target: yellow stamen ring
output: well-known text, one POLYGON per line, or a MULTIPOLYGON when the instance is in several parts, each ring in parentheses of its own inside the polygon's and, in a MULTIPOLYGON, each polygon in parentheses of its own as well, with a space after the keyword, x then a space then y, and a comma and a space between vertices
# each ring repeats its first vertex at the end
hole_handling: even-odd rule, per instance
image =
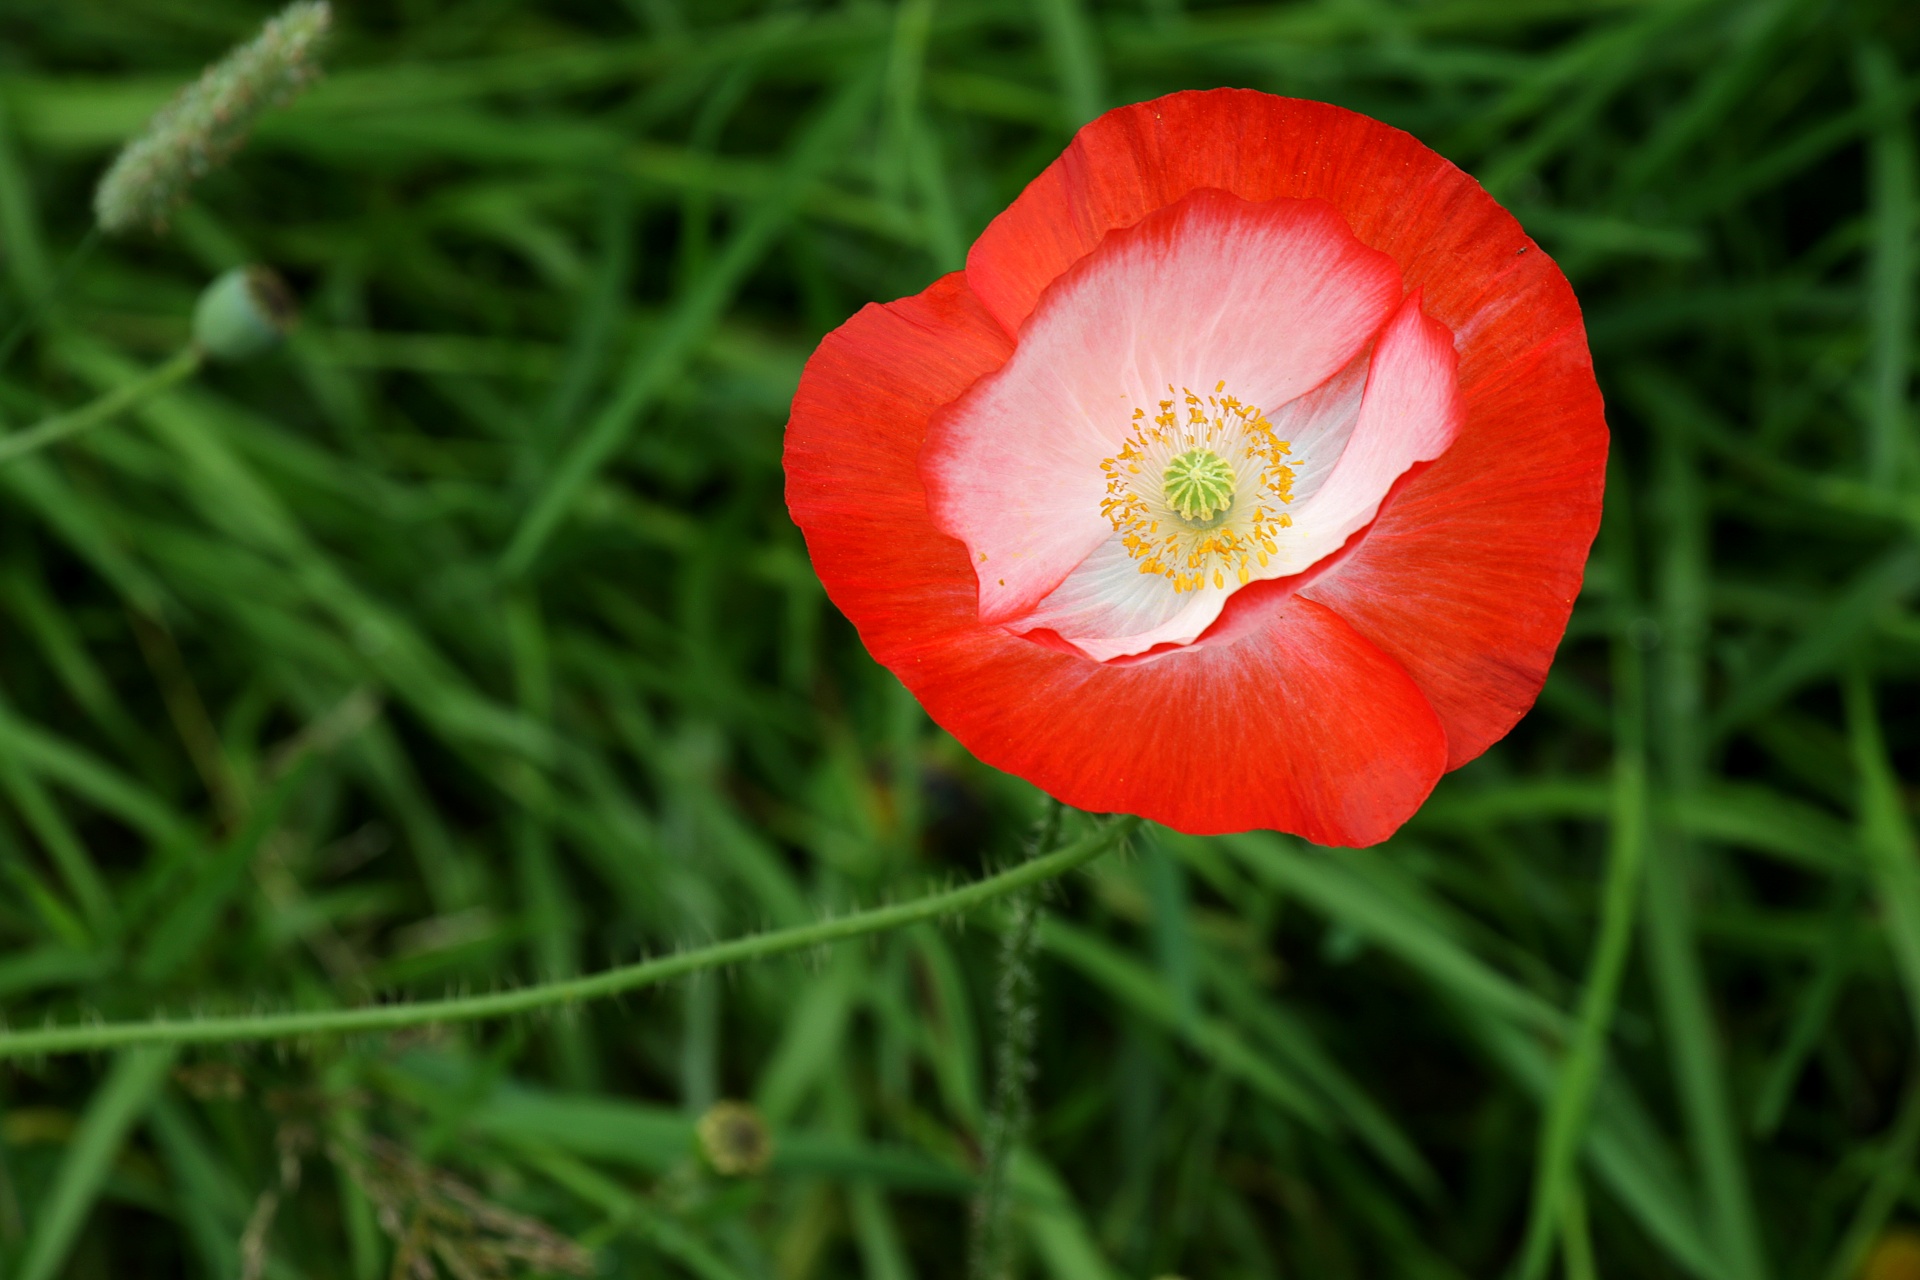
POLYGON ((1209 583, 1223 589, 1229 573, 1243 585, 1278 552, 1276 535, 1293 522, 1279 509, 1291 501, 1294 472, 1286 461, 1292 446, 1278 438, 1261 410, 1225 394, 1223 382, 1205 398, 1183 388, 1158 404, 1159 413, 1149 421, 1144 410, 1134 409, 1133 429, 1116 455, 1100 463, 1108 483, 1100 508, 1143 573, 1165 576, 1180 593, 1209 583))

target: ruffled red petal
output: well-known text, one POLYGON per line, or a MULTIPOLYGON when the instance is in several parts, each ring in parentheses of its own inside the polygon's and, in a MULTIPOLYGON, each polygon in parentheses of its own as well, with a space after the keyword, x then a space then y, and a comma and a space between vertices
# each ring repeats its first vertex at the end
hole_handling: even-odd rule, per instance
POLYGON ((1447 740, 1432 707, 1404 670, 1325 607, 1300 597, 1233 639, 1138 662, 1101 664, 983 627, 919 656, 910 685, 936 719, 986 762, 1035 781, 1062 800, 1087 810, 1132 812, 1195 835, 1277 828, 1325 845, 1367 845, 1386 838, 1420 805, 1444 770, 1447 740))
POLYGON ((1558 269, 1473 179, 1402 131, 1336 107, 1238 90, 1181 93, 1108 113, 1091 124, 979 238, 968 257, 967 283, 1008 334, 1016 333, 1046 287, 1113 231, 1199 188, 1220 188, 1249 200, 1320 198, 1335 206, 1361 241, 1394 257, 1430 315, 1452 329, 1459 352, 1464 427, 1452 449, 1403 488, 1352 554, 1302 592, 1329 605, 1410 671, 1447 726, 1450 768, 1471 759, 1504 734, 1532 703, 1565 626, 1598 521, 1608 438, 1577 303, 1558 269))
POLYGON ((860 632, 870 653, 919 693, 908 673, 919 649, 941 642, 953 630, 977 625, 977 585, 963 545, 933 528, 917 461, 930 415, 1009 357, 1013 344, 980 308, 960 272, 944 276, 919 295, 886 304, 869 304, 823 340, 802 372, 785 436, 783 463, 789 512, 805 537, 812 563, 829 596, 860 632))
POLYGON ((1447 726, 1450 770, 1468 762, 1506 734, 1534 703, 1566 626, 1600 514, 1607 440, 1584 337, 1577 322, 1506 364, 1481 361, 1481 378, 1461 387, 1470 423, 1450 450, 1393 497, 1350 558, 1301 589, 1301 594, 1327 604, 1411 673, 1447 726))
POLYGON ((1261 613, 1260 626, 1237 625, 1231 611, 1205 646, 1129 664, 1101 664, 1024 639, 978 619, 974 576, 962 544, 936 531, 928 514, 917 461, 930 415, 1008 357, 1011 341, 957 274, 916 297, 865 309, 824 341, 802 376, 787 434, 788 501, 824 585, 878 660, 895 672, 943 726, 985 762, 1026 777, 1067 802, 1092 810, 1133 812, 1195 834, 1277 827, 1325 844, 1364 845, 1388 836, 1422 801, 1444 768, 1447 742, 1435 712, 1403 669, 1325 607, 1303 598, 1261 613))

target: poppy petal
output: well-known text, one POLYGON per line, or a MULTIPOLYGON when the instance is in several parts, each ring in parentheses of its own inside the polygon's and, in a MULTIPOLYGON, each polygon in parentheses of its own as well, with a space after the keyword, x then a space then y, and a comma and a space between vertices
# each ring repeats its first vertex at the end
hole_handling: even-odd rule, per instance
POLYGON ((1406 668, 1430 698, 1448 731, 1450 770, 1476 757, 1507 733, 1534 702, 1566 625, 1598 521, 1608 446, 1584 337, 1569 292, 1565 312, 1569 325, 1523 356, 1482 366, 1483 377, 1460 387, 1473 422, 1448 452, 1394 495, 1353 553, 1300 592, 1333 608, 1406 668))
POLYGON ((917 463, 928 418, 983 374, 1003 364, 1013 344, 978 304, 958 271, 940 279, 921 294, 882 305, 871 303, 824 339, 802 373, 785 438, 786 496, 791 516, 803 532, 814 567, 834 604, 853 622, 876 659, 892 668, 925 637, 975 623, 976 586, 964 546, 931 526, 917 463))
MULTIPOLYGON (((1467 190, 1497 211, 1499 207, 1465 174, 1403 131, 1339 107, 1246 90, 1185 91, 1109 111, 1080 130, 1064 152, 988 225, 970 249, 965 269, 970 287, 1009 334, 1018 334, 1044 292, 1112 233, 1203 189, 1218 189, 1257 203, 1282 198, 1326 200, 1362 243, 1387 251, 1406 271, 1410 258, 1394 252, 1394 245, 1416 245, 1430 236, 1435 220, 1454 217, 1467 190)), ((1443 255, 1456 246, 1443 242, 1432 247, 1443 255)))
MULTIPOLYGON (((788 433, 788 500, 828 591, 879 660, 974 754, 1084 808, 1131 811, 1195 833, 1271 826, 1335 845, 1384 839, 1418 806, 1442 770, 1479 754, 1532 703, 1563 629, 1597 522, 1608 439, 1576 302, 1557 268, 1471 179, 1404 133, 1337 108, 1226 90, 1181 94, 1102 116, 977 241, 966 268, 914 298, 864 310, 824 341, 803 375, 788 433), (1055 285, 1093 271, 1105 241, 1205 189, 1193 203, 1325 201, 1363 246, 1387 255, 1400 277, 1381 319, 1405 290, 1419 294, 1420 325, 1400 321, 1440 368, 1442 329, 1458 354, 1459 435, 1441 457, 1400 473, 1368 524, 1307 572, 1233 592, 1214 624, 1190 644, 1096 662, 1048 629, 1026 634, 982 617, 976 554, 933 518, 942 446, 922 450, 962 396, 1014 359, 1055 285)), ((1357 358, 1323 388, 1309 420, 1281 423, 1283 439, 1317 428, 1321 454, 1353 447, 1359 429, 1350 380, 1371 364, 1357 358)), ((1302 453, 1296 495, 1364 521, 1372 501, 1335 503, 1334 471, 1302 453)), ((1046 569, 1059 583, 1073 563, 1046 569)))
POLYGON ((1608 440, 1577 301, 1557 266, 1471 177, 1402 131, 1338 107, 1242 90, 1183 92, 1110 112, 1096 120, 983 232, 968 256, 967 283, 1007 332, 1016 332, 1044 290, 1108 234, 1199 188, 1219 188, 1253 201, 1290 197, 1328 201, 1364 243, 1393 257, 1430 316, 1451 330, 1458 353, 1463 425, 1449 452, 1403 484, 1346 559, 1302 591, 1327 603, 1400 661, 1428 693, 1449 731, 1451 768, 1474 758, 1511 728, 1536 697, 1568 618, 1599 518, 1608 440))
POLYGON ((1457 358, 1449 331, 1421 313, 1419 293, 1411 294, 1389 324, 1372 359, 1356 426, 1325 482, 1296 505, 1293 525, 1282 534, 1283 555, 1258 576, 1276 578, 1302 572, 1346 544, 1350 537, 1373 520, 1394 482, 1416 464, 1445 454, 1459 433, 1462 415, 1457 382, 1457 358))
POLYGON ((919 484, 918 457, 927 421, 940 406, 1006 357, 1009 341, 956 273, 914 298, 864 309, 824 341, 802 376, 785 445, 789 506, 829 595, 856 627, 873 656, 905 682, 934 718, 986 763, 1027 777, 1068 803, 1099 811, 1131 811, 1194 833, 1278 827, 1326 844, 1358 845, 1383 839, 1416 808, 1442 772, 1447 742, 1433 711, 1405 671, 1328 609, 1305 599, 1261 611, 1255 624, 1225 616, 1213 643, 1133 663, 1101 663, 1020 637, 978 618, 966 548, 933 528, 919 484))
POLYGON ((1423 801, 1444 770, 1447 740, 1433 709, 1405 671, 1323 605, 1298 597, 1221 640, 1133 662, 1099 663, 986 628, 918 654, 912 669, 897 669, 936 720, 986 763, 1026 777, 1064 801, 1089 810, 1131 812, 1196 835, 1276 827, 1328 845, 1366 845, 1385 838, 1423 801))
MULTIPOLYGON (((1217 619, 1227 599, 1240 587, 1237 578, 1218 586, 1209 581, 1196 590, 1176 591, 1164 576, 1141 574, 1139 561, 1127 550, 1120 535, 1112 534, 1012 629, 1023 631, 1047 629, 1099 661, 1146 652, 1159 644, 1189 644, 1217 619)), ((1370 350, 1312 391, 1270 413, 1275 436, 1293 446, 1295 500, 1305 502, 1323 485, 1344 452, 1358 420, 1370 364, 1370 350)))
MULTIPOLYGON (((1291 525, 1274 533, 1274 552, 1265 565, 1251 570, 1254 579, 1273 579, 1300 574, 1346 545, 1348 538, 1372 521, 1395 481, 1413 465, 1442 455, 1457 435, 1461 417, 1451 334, 1421 313, 1419 294, 1409 296, 1388 324, 1367 365, 1365 388, 1349 431, 1314 430, 1315 436, 1342 437, 1334 464, 1319 471, 1316 484, 1290 508, 1291 525)), ((1022 628, 1047 627, 1098 660, 1143 653, 1157 645, 1190 643, 1212 624, 1240 582, 1178 592, 1164 576, 1140 573, 1138 564, 1111 536, 1020 624, 1022 628)), ((1347 405, 1339 395, 1302 397, 1322 404, 1326 418, 1338 419, 1347 405)))
POLYGON ((1029 614, 1008 625, 1021 632, 1047 629, 1098 661, 1142 653, 1160 644, 1186 644, 1197 637, 1215 620, 1239 582, 1231 581, 1219 586, 1207 581, 1197 589, 1180 591, 1163 575, 1142 572, 1140 562, 1126 547, 1119 534, 1112 533, 1029 614))
POLYGON ((937 417, 922 457, 923 474, 937 526, 966 543, 979 570, 981 615, 1000 622, 1028 612, 1113 533, 1101 506, 1108 484, 1100 463, 1120 452, 1138 410, 1149 415, 1188 388, 1205 394, 1220 386, 1241 401, 1271 411, 1309 392, 1343 367, 1374 336, 1400 299, 1399 274, 1388 257, 1361 246, 1325 202, 1284 200, 1251 203, 1221 191, 1199 190, 1106 239, 1047 291, 1025 323, 1013 358, 937 417))

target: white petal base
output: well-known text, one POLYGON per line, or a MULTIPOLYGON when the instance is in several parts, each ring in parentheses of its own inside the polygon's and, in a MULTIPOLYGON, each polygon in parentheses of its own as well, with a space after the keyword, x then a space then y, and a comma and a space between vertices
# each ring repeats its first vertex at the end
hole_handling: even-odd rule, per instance
MULTIPOLYGON (((1296 463, 1290 526, 1275 534, 1275 553, 1252 573, 1252 580, 1274 580, 1299 574, 1334 552, 1374 519, 1392 484, 1412 466, 1440 456, 1458 435, 1461 413, 1456 377, 1457 359, 1449 331, 1421 313, 1418 294, 1405 298, 1371 351, 1312 391, 1268 412, 1277 435, 1291 442, 1296 463)), ((1016 631, 1050 630, 1092 658, 1103 661, 1142 654, 1159 645, 1192 643, 1214 622, 1240 584, 1237 579, 1182 592, 1163 574, 1145 572, 1114 532, 1098 544, 1031 611, 1009 624, 1016 631)))

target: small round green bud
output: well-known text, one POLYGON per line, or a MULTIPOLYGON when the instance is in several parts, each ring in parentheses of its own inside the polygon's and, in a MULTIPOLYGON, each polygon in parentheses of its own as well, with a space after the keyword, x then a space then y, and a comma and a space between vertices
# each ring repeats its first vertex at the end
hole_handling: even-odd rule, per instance
POLYGON ((1163 473, 1163 490, 1166 503, 1183 519, 1191 523, 1204 523, 1225 512, 1232 504, 1235 488, 1235 474, 1231 466, 1217 454, 1206 448, 1194 448, 1172 459, 1163 473))
POLYGON ((195 307, 192 330, 194 343, 212 360, 238 361, 250 358, 277 344, 294 325, 298 314, 292 293, 276 273, 262 266, 254 265, 227 270, 203 291, 195 307))
POLYGON ((757 1174, 765 1169, 772 1155, 772 1137, 766 1122, 756 1108, 744 1102, 723 1100, 716 1103, 701 1116, 697 1124, 697 1134, 702 1152, 710 1166, 721 1175, 736 1177, 757 1174))

